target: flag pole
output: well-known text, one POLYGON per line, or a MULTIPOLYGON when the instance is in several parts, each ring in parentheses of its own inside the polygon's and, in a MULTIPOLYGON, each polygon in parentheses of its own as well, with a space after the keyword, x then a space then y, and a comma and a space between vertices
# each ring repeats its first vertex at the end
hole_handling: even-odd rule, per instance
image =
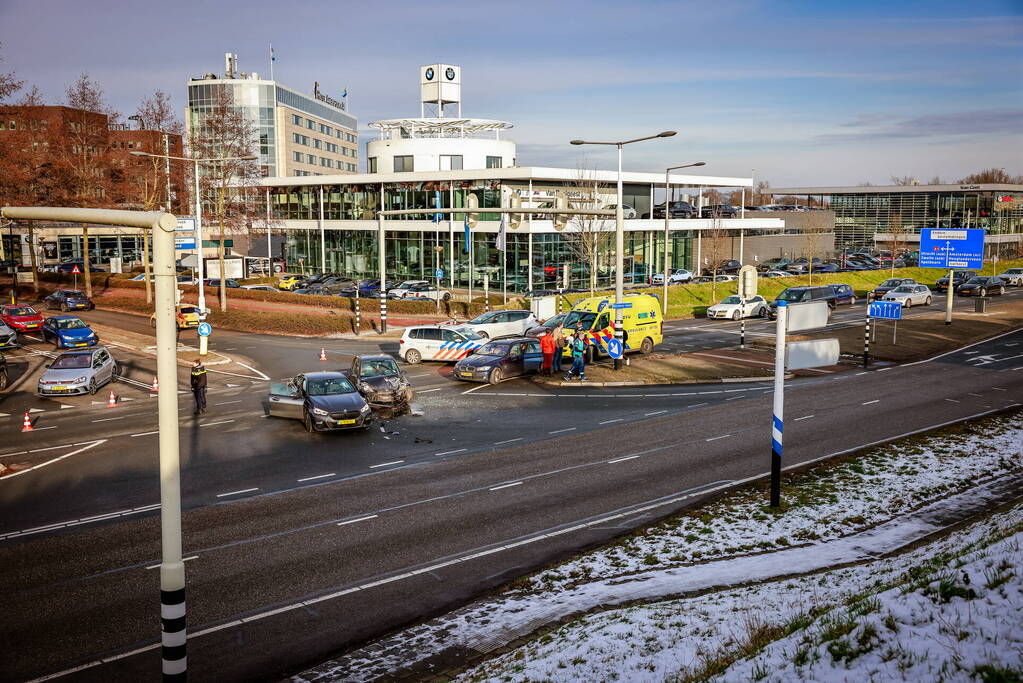
POLYGON ((272 46, 272 43, 269 44, 270 68, 270 80, 274 82, 274 65, 275 57, 272 46))

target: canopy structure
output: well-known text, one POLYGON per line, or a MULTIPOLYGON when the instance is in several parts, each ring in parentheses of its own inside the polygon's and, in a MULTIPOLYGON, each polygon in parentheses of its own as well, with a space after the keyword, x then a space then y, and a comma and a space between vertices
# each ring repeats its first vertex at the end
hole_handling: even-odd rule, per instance
POLYGON ((492 132, 494 139, 499 139, 501 130, 511 129, 514 125, 505 121, 471 118, 399 118, 372 122, 367 125, 381 131, 381 139, 442 138, 470 138, 489 137, 492 132))

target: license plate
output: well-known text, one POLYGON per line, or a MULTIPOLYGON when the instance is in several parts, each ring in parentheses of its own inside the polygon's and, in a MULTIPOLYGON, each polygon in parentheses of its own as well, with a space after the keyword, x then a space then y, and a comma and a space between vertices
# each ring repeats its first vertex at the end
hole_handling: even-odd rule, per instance
POLYGON ((354 424, 358 421, 355 419, 347 419, 343 420, 337 420, 337 424, 342 425, 347 425, 354 424))
POLYGON ((464 377, 472 377, 473 373, 469 371, 463 371, 459 374, 464 377))
POLYGON ((63 391, 68 389, 69 388, 65 385, 60 385, 51 387, 54 390, 63 391))

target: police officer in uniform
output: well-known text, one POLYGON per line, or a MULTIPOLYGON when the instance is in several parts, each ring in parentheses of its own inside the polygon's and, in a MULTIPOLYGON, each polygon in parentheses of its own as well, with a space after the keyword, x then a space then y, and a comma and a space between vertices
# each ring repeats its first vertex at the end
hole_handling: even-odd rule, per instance
POLYGON ((194 415, 199 415, 206 412, 207 372, 200 359, 196 358, 191 369, 190 380, 195 403, 194 415))

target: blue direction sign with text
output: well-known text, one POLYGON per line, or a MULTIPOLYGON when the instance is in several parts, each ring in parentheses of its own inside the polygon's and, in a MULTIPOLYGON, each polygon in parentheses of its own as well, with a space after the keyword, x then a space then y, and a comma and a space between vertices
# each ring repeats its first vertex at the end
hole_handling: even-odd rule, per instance
POLYGON ((938 267, 952 269, 980 269, 982 265, 984 245, 984 229, 921 229, 920 234, 920 250, 919 267, 938 267))
POLYGON ((883 301, 879 302, 874 302, 869 305, 868 315, 873 318, 888 319, 897 320, 901 319, 903 304, 899 301, 883 301))
POLYGON ((211 335, 212 331, 212 327, 209 323, 203 322, 198 326, 197 331, 198 335, 202 337, 207 337, 211 335))
POLYGON ((614 359, 618 359, 622 357, 623 353, 623 346, 621 341, 613 338, 608 341, 606 347, 609 356, 614 359))
POLYGON ((626 309, 634 307, 632 302, 624 302, 622 303, 612 303, 611 306, 612 309, 626 309))

